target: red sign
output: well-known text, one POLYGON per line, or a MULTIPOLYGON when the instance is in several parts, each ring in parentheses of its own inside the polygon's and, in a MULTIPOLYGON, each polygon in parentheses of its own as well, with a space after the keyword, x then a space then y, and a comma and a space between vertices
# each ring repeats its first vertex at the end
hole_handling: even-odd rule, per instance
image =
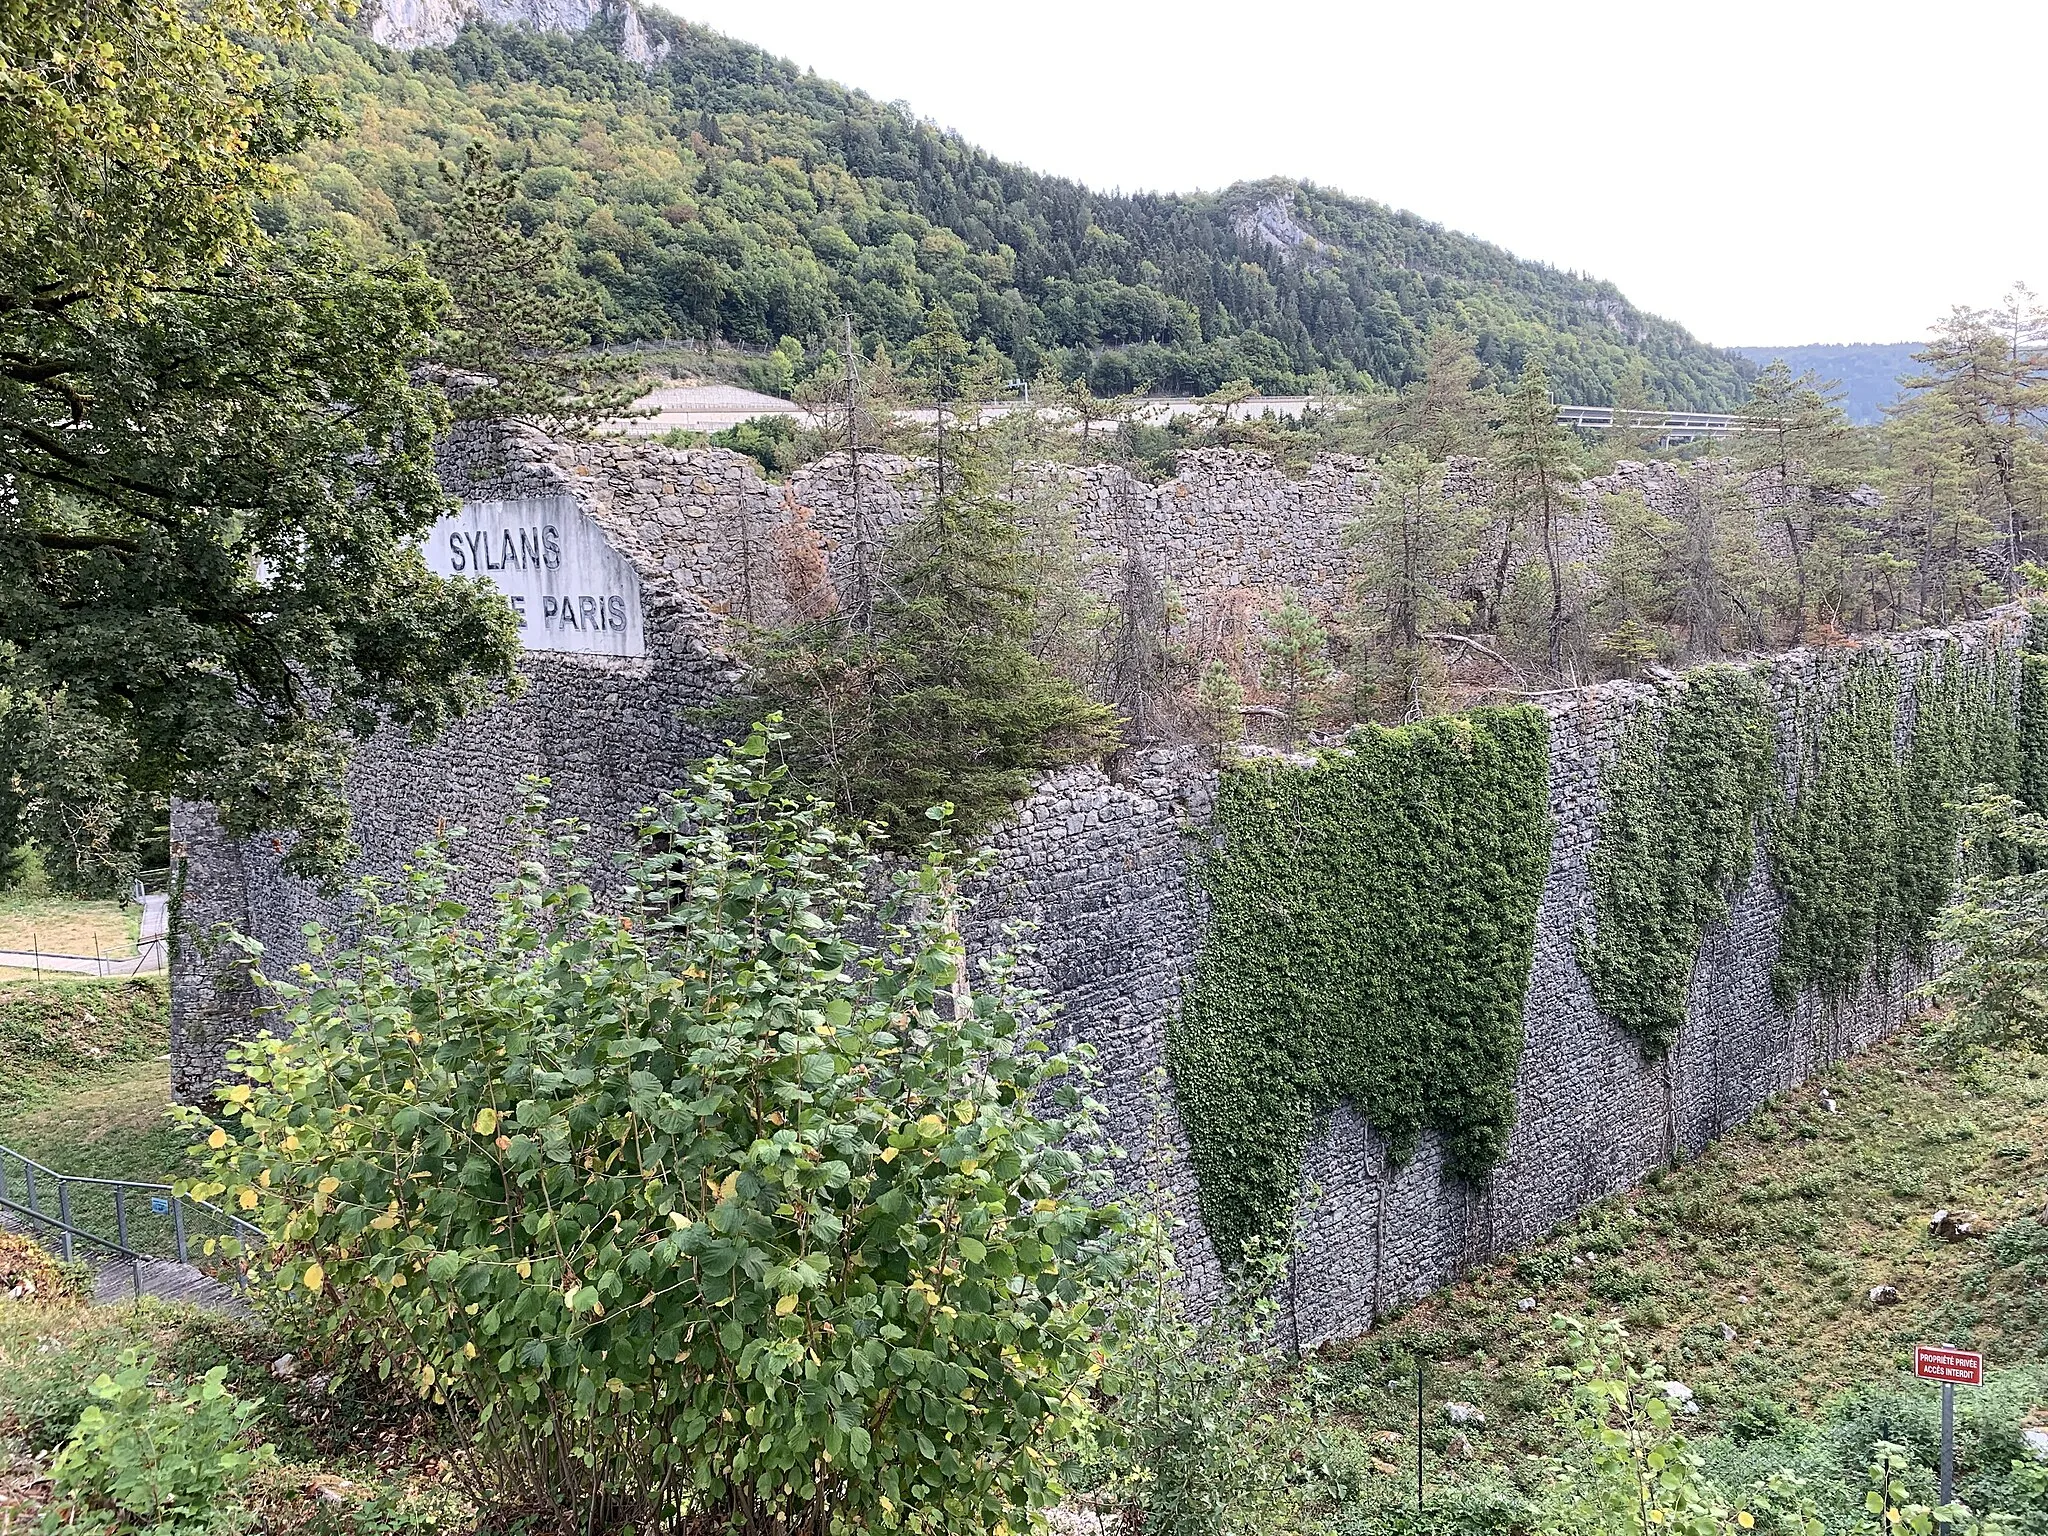
POLYGON ((1983 1357, 1981 1353, 1938 1346, 1919 1345, 1915 1349, 1914 1374, 1919 1378, 1956 1385, 1979 1386, 1983 1380, 1983 1357))

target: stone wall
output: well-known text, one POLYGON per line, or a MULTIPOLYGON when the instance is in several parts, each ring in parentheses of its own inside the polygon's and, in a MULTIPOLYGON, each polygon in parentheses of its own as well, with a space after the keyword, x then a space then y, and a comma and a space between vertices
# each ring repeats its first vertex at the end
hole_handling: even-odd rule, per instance
MULTIPOLYGON (((1551 718, 1550 803, 1557 830, 1541 910, 1518 1081, 1518 1119, 1505 1163, 1479 1185, 1448 1178, 1433 1134, 1402 1167, 1355 1114, 1340 1110, 1305 1162, 1305 1181, 1323 1192, 1306 1214, 1289 1288, 1289 1323, 1304 1343, 1357 1332, 1390 1307, 1439 1285, 1468 1263, 1528 1243, 1589 1202, 1628 1185, 1676 1151, 1695 1152, 1773 1093, 1898 1026, 1914 976, 1900 974, 1833 1009, 1779 1013, 1768 991, 1780 910, 1764 862, 1699 955, 1689 1019, 1667 1061, 1653 1062, 1596 1014, 1573 953, 1573 935, 1591 914, 1586 862, 1595 827, 1600 773, 1628 719, 1665 684, 1612 683, 1538 699, 1551 718)), ((443 451, 443 481, 463 501, 571 498, 640 574, 645 655, 527 654, 525 689, 423 745, 384 735, 365 745, 349 771, 363 871, 388 875, 437 832, 461 826, 462 894, 477 896, 509 867, 506 825, 533 774, 548 777, 555 809, 587 821, 593 858, 622 844, 638 808, 675 785, 712 743, 704 711, 739 681, 729 657, 733 621, 784 618, 806 546, 844 581, 855 539, 853 481, 837 460, 773 486, 739 455, 468 431, 443 451)), ((969 950, 985 955, 1025 934, 1025 973, 1058 1008, 1058 1034, 1094 1045, 1112 1128, 1134 1175, 1162 1166, 1189 1216, 1196 1210, 1163 1073, 1165 1029, 1202 942, 1203 904, 1192 860, 1206 834, 1215 772, 1185 752, 1129 752, 1116 781, 1091 767, 1052 774, 994 839, 997 858, 969 921, 969 950)), ((1362 491, 1359 462, 1329 459, 1295 483, 1255 455, 1195 453, 1175 480, 1153 488, 1112 469, 1048 471, 1044 484, 1075 509, 1076 547, 1093 580, 1109 583, 1129 552, 1141 553, 1197 607, 1288 586, 1333 603, 1345 578, 1340 534, 1362 491)), ((218 1079, 225 1040, 251 1029, 253 997, 234 950, 207 942, 218 924, 253 935, 274 972, 303 955, 302 924, 315 917, 347 927, 349 902, 281 874, 278 843, 227 841, 205 806, 178 805, 173 823, 183 871, 174 991, 174 1087, 189 1099, 218 1079)), ((878 540, 920 504, 919 466, 875 457, 865 464, 859 506, 878 540)), ((1785 718, 1835 686, 1850 652, 1796 651, 1773 662, 1774 694, 1785 718)), ((2000 616, 1947 633, 1892 640, 1909 683, 1938 646, 2015 647, 2016 624, 2000 616)), ((1214 1284, 1217 1266, 1195 1226, 1185 1254, 1197 1284, 1214 1284)))
MULTIPOLYGON (((1515 1126, 1504 1162, 1484 1181, 1469 1184, 1446 1174, 1436 1133, 1428 1131, 1406 1165, 1391 1164, 1385 1142, 1346 1107, 1304 1158, 1303 1188, 1322 1192, 1304 1212, 1283 1322, 1305 1344, 1360 1333, 1378 1316, 1445 1283, 1466 1266, 1529 1244, 1590 1203, 1633 1184, 1675 1154, 1695 1155, 1771 1096, 1899 1027, 1921 977, 1904 966, 1830 1006, 1807 999, 1789 1016, 1778 1009, 1770 989, 1782 908, 1761 852, 1726 924, 1706 934, 1695 965, 1687 1021, 1667 1059, 1647 1061, 1633 1038, 1600 1017, 1575 957, 1575 935, 1593 916, 1587 866, 1596 831, 1601 776, 1630 718, 1669 684, 1610 683, 1538 699, 1550 720, 1550 811, 1555 829, 1524 1019, 1515 1126)), ((1022 916, 1036 927, 1025 974, 1061 1005, 1061 1035, 1095 1045, 1113 1134, 1138 1163, 1167 1170, 1181 1213, 1197 1210, 1171 1111, 1161 1100, 1165 1024, 1200 950, 1203 900, 1189 855, 1203 842, 1215 773, 1169 753, 1142 754, 1128 783, 1076 769, 1047 780, 998 839, 999 870, 974 936, 989 944, 1001 917, 1022 916)), ((1937 653, 1953 644, 1966 656, 2018 649, 2022 623, 2011 611, 1977 623, 1880 643, 1898 656, 1907 718, 1915 682, 1937 653)), ((1856 650, 1795 650, 1770 663, 1781 741, 1789 741, 1795 713, 1833 695, 1856 650)), ((1194 1223, 1183 1256, 1198 1284, 1214 1284, 1217 1261, 1194 1223)))

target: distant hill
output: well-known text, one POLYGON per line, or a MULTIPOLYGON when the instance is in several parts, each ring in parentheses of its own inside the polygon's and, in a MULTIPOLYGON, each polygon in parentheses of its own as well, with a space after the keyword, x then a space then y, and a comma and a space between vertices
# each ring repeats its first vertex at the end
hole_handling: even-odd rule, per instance
POLYGON ((1613 285, 1515 258, 1501 248, 1375 203, 1284 179, 1195 196, 1109 196, 1002 161, 931 124, 746 45, 657 11, 627 12, 614 0, 576 0, 573 33, 475 22, 475 15, 554 14, 533 0, 389 0, 368 24, 418 46, 403 52, 356 32, 324 31, 285 59, 323 82, 352 131, 301 156, 307 180, 263 210, 268 224, 335 226, 370 248, 415 242, 431 231, 448 189, 441 170, 479 138, 521 175, 520 218, 567 225, 584 272, 602 287, 615 340, 705 337, 765 348, 793 336, 816 358, 849 310, 868 342, 906 343, 931 300, 949 301, 967 329, 1030 370, 1043 360, 1105 392, 1204 393, 1241 376, 1265 394, 1402 384, 1416 375, 1428 328, 1449 321, 1468 328, 1496 381, 1543 357, 1563 398, 1599 403, 1638 365, 1654 398, 1679 408, 1727 408, 1742 394, 1748 364, 1633 306, 1613 285))
POLYGON ((1901 342, 1781 347, 1740 347, 1732 349, 1760 367, 1782 358, 1796 373, 1811 371, 1819 378, 1838 382, 1844 389, 1843 407, 1850 420, 1859 425, 1874 425, 1883 419, 1883 408, 1895 402, 1901 392, 1899 381, 1917 371, 1911 355, 1925 347, 1925 342, 1901 342))

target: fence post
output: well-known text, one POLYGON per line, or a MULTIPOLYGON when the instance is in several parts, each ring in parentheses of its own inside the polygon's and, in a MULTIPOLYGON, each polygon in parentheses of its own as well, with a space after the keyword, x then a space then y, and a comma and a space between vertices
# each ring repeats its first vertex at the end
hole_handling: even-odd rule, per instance
POLYGON ((114 1187, 114 1196, 118 1243, 124 1250, 129 1247, 125 1211, 125 1186, 117 1183, 114 1187))
POLYGON ((58 1182, 58 1214, 61 1225, 61 1253, 64 1260, 69 1263, 74 1257, 68 1182, 60 1176, 58 1182))
POLYGON ((173 1194, 172 1201, 176 1252, 178 1263, 188 1263, 186 1230, 182 1198, 173 1194))

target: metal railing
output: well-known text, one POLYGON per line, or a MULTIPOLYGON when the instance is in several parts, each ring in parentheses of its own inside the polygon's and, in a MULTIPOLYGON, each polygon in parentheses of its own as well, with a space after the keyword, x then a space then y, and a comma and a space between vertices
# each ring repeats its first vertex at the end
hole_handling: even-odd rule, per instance
POLYGON ((141 1293, 141 1265, 154 1261, 192 1265, 194 1248, 230 1235, 250 1245, 263 1243, 260 1229, 209 1203, 178 1195, 170 1184, 64 1174, 0 1144, 0 1209, 53 1234, 65 1261, 76 1259, 80 1245, 108 1256, 112 1263, 128 1262, 138 1297, 141 1293))

